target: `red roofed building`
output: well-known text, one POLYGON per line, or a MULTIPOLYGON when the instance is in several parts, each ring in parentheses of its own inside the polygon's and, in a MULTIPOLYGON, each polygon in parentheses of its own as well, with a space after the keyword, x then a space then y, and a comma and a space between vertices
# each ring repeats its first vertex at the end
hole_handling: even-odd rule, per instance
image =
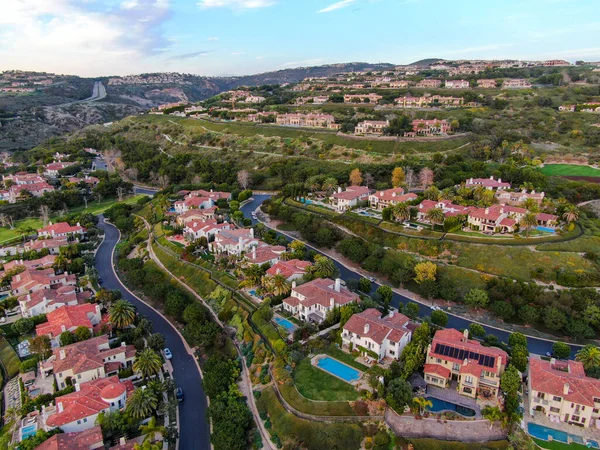
POLYGON ((215 215, 217 208, 216 206, 210 208, 198 210, 198 209, 189 210, 178 215, 177 218, 177 223, 182 226, 184 226, 191 221, 204 221, 208 220, 215 219, 215 215))
POLYGON ((272 246, 265 243, 259 240, 259 245, 252 248, 252 250, 245 254, 245 260, 250 264, 262 265, 263 264, 268 263, 272 265, 276 263, 280 260, 281 254, 285 252, 286 248, 282 246, 272 246))
POLYGON ((74 226, 73 226, 66 222, 61 222, 53 224, 52 222, 47 226, 37 230, 38 236, 46 238, 47 237, 54 238, 67 237, 71 235, 83 235, 86 230, 78 223, 74 226))
POLYGON ((189 221, 186 225, 183 231, 186 240, 191 241, 199 239, 202 237, 211 238, 223 230, 230 230, 233 226, 226 222, 218 223, 214 218, 202 221, 189 221))
POLYGON ((18 267, 23 267, 26 269, 34 269, 47 267, 51 267, 54 263, 56 256, 54 255, 47 255, 43 257, 35 260, 13 260, 8 262, 4 264, 3 268, 3 272, 7 272, 14 269, 18 267))
POLYGON ((341 279, 334 280, 319 278, 298 286, 293 281, 291 295, 287 299, 283 300, 283 308, 287 311, 295 315, 301 320, 310 322, 321 323, 325 318, 328 311, 336 307, 340 307, 353 302, 360 302, 360 297, 341 285, 341 279))
POLYGON ((267 275, 273 276, 278 275, 282 275, 289 281, 301 278, 306 274, 307 268, 312 265, 310 262, 297 259, 290 260, 280 260, 267 270, 267 275))
POLYGON ((343 327, 342 338, 343 345, 354 350, 358 350, 367 355, 366 350, 376 353, 379 361, 385 358, 399 359, 404 348, 410 341, 413 333, 409 327, 410 321, 408 317, 393 311, 386 316, 381 318, 381 312, 374 308, 369 308, 362 312, 353 315, 343 327))
POLYGON ((59 171, 65 168, 72 166, 77 163, 71 162, 52 162, 54 163, 46 164, 44 174, 49 177, 54 178, 58 177, 59 175, 59 171))
POLYGON ((14 185, 9 188, 9 203, 15 203, 19 200, 21 196, 28 192, 34 197, 41 197, 47 192, 51 192, 55 190, 54 187, 49 184, 45 181, 40 182, 25 184, 20 184, 14 185))
POLYGON ((239 256, 244 252, 246 252, 259 245, 260 240, 254 237, 254 231, 253 227, 248 229, 222 230, 217 234, 215 236, 215 240, 209 243, 209 249, 216 253, 222 253, 233 254, 239 256))
POLYGON ((120 382, 117 375, 111 377, 99 379, 80 384, 75 383, 76 391, 56 398, 54 406, 44 408, 42 412, 45 419, 45 427, 48 431, 59 426, 66 433, 86 431, 94 427, 99 414, 103 412, 114 412, 125 407, 127 398, 135 389, 131 381, 120 382))
POLYGON ((445 120, 433 119, 430 120, 426 119, 416 119, 412 121, 413 131, 404 133, 404 137, 429 136, 442 134, 446 134, 451 131, 451 126, 449 122, 445 120))
POLYGON ((526 200, 531 199, 535 201, 539 204, 541 204, 544 198, 545 194, 544 192, 536 192, 533 189, 531 192, 527 192, 527 190, 523 190, 519 192, 513 192, 500 189, 496 192, 496 197, 501 204, 506 204, 516 206, 523 204, 526 200))
POLYGON ((104 449, 104 445, 102 431, 100 426, 94 426, 94 427, 82 432, 62 433, 55 435, 45 441, 34 449, 36 450, 87 450, 104 449))
POLYGON ((330 197, 331 203, 338 211, 342 212, 357 206, 359 201, 367 201, 369 196, 370 190, 368 187, 362 186, 348 186, 344 192, 341 187, 337 189, 339 191, 330 197))
POLYGON ((586 376, 582 363, 573 360, 561 361, 552 360, 546 361, 532 355, 529 359, 529 376, 528 380, 530 412, 533 416, 534 411, 540 411, 548 417, 556 417, 562 422, 587 427, 600 418, 600 380, 586 376))
POLYGON ((70 275, 65 273, 58 275, 55 274, 54 269, 50 268, 41 270, 35 269, 28 269, 12 277, 11 286, 11 291, 12 295, 19 296, 45 289, 49 289, 58 288, 62 286, 66 286, 75 285, 77 281, 76 275, 72 274, 70 275))
MULTIPOLYGON (((514 232, 516 226, 529 211, 523 208, 507 205, 494 205, 487 208, 473 208, 469 211, 467 221, 471 228, 482 231, 497 232, 514 232)), ((559 220, 558 216, 539 212, 536 216, 539 226, 554 227, 559 220)))
POLYGON ((102 318, 99 305, 95 304, 85 303, 85 304, 70 306, 65 306, 48 313, 47 318, 48 322, 36 325, 36 333, 38 336, 47 335, 50 339, 53 347, 59 347, 59 335, 66 331, 74 332, 79 327, 86 327, 93 333, 95 325, 99 324, 102 318))
POLYGON ((468 179, 465 183, 466 187, 474 187, 481 186, 487 189, 493 190, 502 189, 511 189, 511 184, 507 182, 502 182, 501 178, 496 179, 492 176, 489 178, 472 178, 468 179))
POLYGON ((51 255, 56 255, 60 253, 60 247, 69 245, 69 240, 66 237, 62 238, 56 238, 36 240, 30 241, 24 244, 23 247, 25 251, 34 251, 39 252, 44 249, 48 249, 48 250, 51 255))
POLYGON ((40 371, 43 377, 53 374, 59 389, 65 389, 67 377, 80 383, 116 374, 120 369, 132 366, 136 353, 135 346, 122 344, 118 347, 110 349, 108 335, 102 335, 90 339, 62 347, 53 350, 53 355, 40 365, 40 371))
POLYGON ((428 349, 426 362, 424 370, 424 377, 426 382, 439 387, 448 387, 451 381, 458 382, 458 393, 474 398, 478 395, 485 397, 494 397, 498 394, 500 383, 500 378, 506 367, 509 355, 503 350, 495 347, 483 347, 480 342, 468 338, 468 329, 462 333, 455 329, 445 329, 437 331, 428 349))
POLYGON ((369 195, 369 202, 371 207, 375 209, 382 210, 387 207, 394 206, 397 204, 407 202, 416 199, 417 195, 413 193, 404 194, 404 188, 394 188, 382 191, 378 191, 369 195))
POLYGON ((2 177, 4 182, 8 181, 12 181, 16 185, 26 185, 37 184, 46 182, 47 181, 36 173, 19 172, 13 175, 6 175, 2 177))
POLYGON ((22 316, 25 317, 32 317, 49 313, 63 306, 72 306, 85 303, 93 294, 89 291, 77 292, 77 287, 69 285, 60 287, 57 289, 45 289, 37 291, 33 293, 24 295, 18 298, 22 316))
POLYGON ((467 216, 472 208, 454 204, 448 200, 434 201, 425 199, 417 206, 417 219, 422 222, 428 222, 427 213, 431 210, 435 208, 441 209, 444 213, 445 217, 460 216, 460 215, 467 216))
POLYGON ((72 177, 69 178, 69 182, 72 183, 78 184, 80 183, 84 183, 91 186, 94 186, 98 184, 100 180, 98 178, 91 176, 87 176, 87 174, 84 178, 72 177))

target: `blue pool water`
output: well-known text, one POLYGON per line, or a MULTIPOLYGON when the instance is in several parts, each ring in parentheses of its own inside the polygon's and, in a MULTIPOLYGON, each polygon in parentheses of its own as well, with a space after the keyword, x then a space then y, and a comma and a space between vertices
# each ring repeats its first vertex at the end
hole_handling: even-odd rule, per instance
POLYGON ((279 317, 274 317, 274 321, 279 325, 283 327, 290 332, 293 332, 296 328, 296 327, 293 323, 286 319, 279 317))
POLYGON ((551 228, 541 226, 537 226, 536 229, 539 231, 550 233, 555 233, 555 230, 551 228))
POLYGON ((171 207, 169 210, 169 212, 173 213, 176 212, 176 211, 174 207, 171 207))
POLYGON ((33 424, 21 428, 21 438, 22 440, 35 435, 37 431, 37 425, 33 424))
MULTIPOLYGON (((543 440, 548 441, 548 436, 552 436, 553 440, 562 442, 567 443, 570 436, 572 442, 582 444, 584 444, 584 441, 582 437, 551 428, 546 427, 533 423, 528 423, 528 433, 533 437, 543 440)), ((590 441, 597 445, 599 445, 594 441, 590 441)))
POLYGON ((317 362, 317 366, 323 370, 332 374, 340 378, 349 383, 356 381, 360 378, 361 372, 347 365, 342 363, 337 360, 327 356, 322 358, 317 362))
POLYGON ((600 446, 597 441, 593 440, 587 440, 587 446, 590 448, 600 448, 600 446))
POLYGON ((428 410, 432 412, 441 412, 450 411, 455 412, 465 417, 474 417, 476 413, 473 409, 458 405, 453 403, 438 399, 434 397, 427 397, 428 400, 432 402, 432 406, 428 410))
POLYGON ((263 297, 259 295, 257 295, 256 290, 250 290, 249 292, 252 296, 262 299, 263 297))

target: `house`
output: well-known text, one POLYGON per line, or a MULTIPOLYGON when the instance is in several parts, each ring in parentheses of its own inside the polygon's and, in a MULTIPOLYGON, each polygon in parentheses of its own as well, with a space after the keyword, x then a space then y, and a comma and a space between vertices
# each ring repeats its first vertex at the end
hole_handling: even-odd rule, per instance
POLYGON ((372 209, 382 210, 388 207, 394 206, 397 204, 407 202, 416 199, 417 195, 413 193, 404 194, 404 188, 394 188, 389 190, 378 191, 369 195, 369 203, 372 209))
POLYGON ((197 221, 196 220, 187 222, 184 228, 183 233, 187 241, 193 241, 204 237, 208 240, 211 239, 222 230, 229 230, 233 227, 227 222, 219 223, 214 219, 207 219, 209 220, 197 221))
POLYGON ((250 264, 254 264, 258 265, 267 264, 273 265, 279 262, 281 256, 287 249, 283 246, 271 246, 259 240, 259 245, 254 247, 250 251, 246 253, 244 259, 250 264))
POLYGON ((213 205, 213 207, 205 209, 193 209, 183 212, 177 216, 177 221, 178 225, 184 226, 188 223, 194 221, 205 221, 215 219, 217 207, 213 205))
POLYGON ((342 336, 342 345, 351 349, 361 351, 365 356, 374 351, 379 361, 385 358, 399 359, 404 347, 410 342, 412 335, 409 318, 392 310, 387 316, 381 317, 381 312, 374 308, 369 308, 362 312, 354 314, 343 327, 342 336))
POLYGON ((276 121, 277 125, 288 126, 318 128, 339 129, 340 124, 335 124, 335 120, 334 115, 317 113, 290 113, 288 114, 282 114, 277 116, 276 121))
POLYGON ((248 95, 243 102, 244 103, 261 103, 265 101, 266 100, 265 97, 253 95, 248 95))
POLYGON ((360 302, 360 297, 341 285, 341 279, 334 280, 319 278, 298 286, 294 280, 292 284, 291 296, 283 300, 282 308, 298 317, 301 320, 309 322, 321 323, 326 317, 327 312, 353 302, 360 302))
POLYGON ((19 267, 23 267, 27 270, 31 269, 44 268, 52 267, 54 263, 56 257, 53 255, 47 255, 41 258, 33 260, 18 260, 18 259, 7 262, 3 265, 3 269, 0 274, 8 272, 19 267))
POLYGON ((441 134, 446 134, 451 131, 451 127, 450 123, 445 120, 431 119, 433 120, 421 119, 416 119, 412 121, 413 132, 405 132, 404 137, 429 136, 441 134))
POLYGON ((75 383, 76 391, 56 398, 54 406, 43 408, 42 413, 45 420, 45 427, 48 431, 58 427, 66 433, 81 432, 93 428, 100 413, 105 412, 114 412, 124 408, 128 397, 135 389, 131 380, 121 382, 117 375, 107 378, 102 378, 84 383, 75 383))
POLYGON ((470 88, 470 83, 468 80, 464 80, 460 79, 462 80, 446 80, 445 83, 445 88, 452 89, 466 89, 470 88))
POLYGON ((530 88, 531 84, 528 80, 524 79, 505 79, 502 85, 503 90, 504 89, 509 89, 530 88))
POLYGON ((77 292, 76 286, 63 286, 56 289, 45 289, 24 295, 18 298, 22 317, 34 317, 42 314, 46 314, 64 306, 72 306, 86 303, 91 297, 92 293, 88 291, 77 292))
POLYGON ((6 184, 7 181, 15 185, 29 185, 43 183, 47 181, 36 173, 19 172, 13 175, 3 175, 3 182, 6 184))
POLYGON ((24 195, 28 193, 35 197, 42 197, 45 193, 49 192, 53 192, 55 190, 53 186, 49 185, 46 181, 43 181, 38 183, 22 184, 13 185, 9 189, 9 203, 15 203, 24 195))
POLYGON ((77 184, 84 183, 90 186, 95 186, 101 181, 96 177, 90 176, 86 175, 86 176, 82 178, 78 177, 70 177, 68 182, 77 184))
POLYGON ((411 108, 416 107, 420 108, 427 107, 450 106, 462 106, 465 100, 461 97, 433 95, 434 96, 428 95, 425 96, 417 97, 407 96, 396 98, 395 101, 400 108, 411 108))
POLYGON ((175 202, 174 204, 175 212, 178 214, 184 213, 190 210, 199 209, 208 209, 214 207, 214 202, 211 198, 207 197, 192 196, 188 195, 184 200, 175 202))
POLYGON ((200 189, 202 190, 189 191, 188 197, 202 197, 211 199, 215 204, 218 200, 223 199, 227 201, 231 201, 232 197, 231 193, 227 192, 221 192, 212 190, 208 191, 200 189))
POLYGON ((553 359, 548 361, 532 355, 529 359, 529 374, 528 381, 530 414, 533 415, 536 410, 551 418, 555 418, 562 422, 587 428, 594 424, 598 426, 600 415, 600 380, 586 376, 582 363, 574 360, 560 361, 553 359))
POLYGON ((254 237, 254 231, 253 227, 248 229, 222 230, 217 234, 215 236, 215 240, 209 243, 209 248, 212 252, 217 253, 233 254, 240 257, 242 253, 248 251, 253 247, 258 246, 260 241, 254 237))
POLYGON ((389 126, 389 121, 379 121, 367 120, 358 123, 353 134, 358 135, 383 135, 385 128, 389 126))
POLYGON ((416 85, 417 88, 440 88, 441 86, 442 80, 434 79, 424 79, 419 82, 416 85))
POLYGON ((511 233, 515 231, 515 227, 519 220, 512 218, 502 205, 493 205, 492 207, 486 208, 472 208, 469 212, 467 219, 467 222, 471 228, 482 231, 491 232, 511 233))
POLYGON ((274 122, 279 114, 278 112, 272 111, 266 112, 259 112, 255 114, 249 114, 246 118, 246 120, 252 122, 257 123, 274 122))
POLYGON ((52 162, 54 163, 47 164, 44 169, 44 175, 50 178, 57 178, 59 175, 59 171, 68 167, 73 166, 76 162, 52 162))
POLYGON ((380 95, 373 93, 367 94, 344 94, 344 103, 370 103, 377 104, 383 97, 380 95))
POLYGON ((371 192, 369 188, 364 186, 348 186, 344 192, 341 187, 338 188, 338 192, 334 194, 330 197, 331 203, 337 211, 342 212, 357 206, 359 201, 367 201, 370 192, 371 192))
POLYGON ((24 251, 34 251, 39 252, 45 249, 47 249, 51 255, 56 255, 60 253, 60 249, 61 247, 69 245, 69 241, 65 236, 60 238, 42 239, 26 242, 23 246, 24 251))
POLYGON ((93 335, 94 326, 99 324, 102 319, 100 309, 100 305, 96 304, 85 303, 80 305, 66 306, 57 309, 47 314, 47 322, 36 325, 36 334, 39 336, 47 336, 49 337, 53 347, 58 347, 60 343, 59 338, 60 334, 66 331, 73 332, 80 327, 87 327, 93 335))
POLYGON ((307 272, 307 268, 313 265, 308 261, 304 261, 297 259, 293 259, 291 260, 281 260, 272 265, 267 271, 266 274, 270 276, 283 275, 289 282, 302 278, 307 272))
POLYGON ((405 80, 400 80, 398 81, 394 81, 390 82, 389 87, 397 89, 408 88, 410 84, 410 82, 405 80))
POLYGON ((447 200, 434 201, 425 199, 417 206, 417 220, 421 222, 428 222, 427 213, 431 210, 437 208, 442 210, 445 217, 462 216, 467 216, 471 208, 460 205, 454 204, 451 201, 447 200))
POLYGON ((495 88, 497 87, 497 83, 496 80, 492 79, 478 79, 477 82, 478 88, 488 89, 495 88))
POLYGON ((466 187, 474 187, 481 186, 487 189, 493 190, 502 189, 511 189, 511 184, 507 182, 502 182, 501 178, 495 179, 492 175, 488 178, 472 178, 468 179, 465 183, 466 187))
POLYGON ((570 62, 563 60, 548 60, 541 63, 545 66, 570 66, 571 64, 570 62))
POLYGON ((122 343, 118 347, 110 348, 108 335, 101 335, 87 340, 61 347, 53 350, 53 355, 40 364, 40 372, 43 378, 53 375, 59 389, 64 389, 67 385, 67 378, 81 383, 116 374, 120 369, 132 367, 136 353, 135 346, 122 343))
POLYGON ((68 433, 62 433, 54 435, 36 447, 35 450, 87 450, 104 449, 104 445, 102 431, 100 426, 95 426, 85 431, 68 433))
POLYGON ((523 204, 526 200, 531 199, 535 201, 536 203, 541 204, 545 196, 544 192, 535 192, 535 189, 528 193, 525 189, 521 191, 515 192, 499 189, 495 196, 501 204, 506 204, 515 206, 523 204))
POLYGON ((86 230, 78 223, 73 226, 66 222, 61 222, 53 224, 51 221, 48 226, 42 228, 37 230, 38 236, 42 238, 56 238, 67 237, 76 235, 80 236, 84 234, 86 230))
POLYGON ((506 367, 509 355, 501 348, 481 346, 481 342, 469 339, 468 329, 462 333, 455 329, 443 329, 436 332, 432 342, 428 347, 426 361, 424 368, 424 377, 426 382, 435 386, 445 388, 449 387, 452 382, 457 382, 458 393, 474 398, 480 395, 486 398, 497 397, 500 386, 500 378, 506 367))
POLYGON ((36 269, 28 269, 12 277, 11 286, 12 295, 19 296, 45 289, 57 288, 61 286, 75 285, 77 281, 76 275, 73 274, 69 275, 65 273, 58 275, 55 274, 54 269, 49 268, 40 270, 36 269))

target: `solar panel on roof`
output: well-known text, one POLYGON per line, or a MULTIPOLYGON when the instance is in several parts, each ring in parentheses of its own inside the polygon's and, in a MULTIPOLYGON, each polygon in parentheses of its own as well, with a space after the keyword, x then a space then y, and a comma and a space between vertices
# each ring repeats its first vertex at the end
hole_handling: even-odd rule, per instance
POLYGON ((460 349, 455 347, 437 343, 434 352, 440 355, 446 356, 455 359, 463 360, 468 359, 476 361, 481 365, 488 367, 494 367, 496 358, 492 356, 485 355, 480 353, 468 350, 460 349))

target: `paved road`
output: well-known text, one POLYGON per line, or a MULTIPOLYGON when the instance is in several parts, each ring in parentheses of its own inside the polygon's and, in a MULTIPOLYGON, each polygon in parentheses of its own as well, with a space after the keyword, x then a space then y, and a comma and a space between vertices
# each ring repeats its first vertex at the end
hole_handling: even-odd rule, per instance
POLYGON ((136 185, 134 185, 134 195, 143 194, 150 196, 151 198, 157 191, 158 193, 158 189, 153 188, 149 188, 136 185))
MULTIPOLYGON (((528 346, 530 353, 541 354, 551 351, 553 341, 532 337, 528 337, 528 346)), ((243 206, 241 209, 247 218, 251 218, 251 213, 270 197, 270 195, 254 195, 252 201, 243 206)), ((353 279, 358 279, 362 277, 360 273, 350 269, 336 261, 333 261, 340 273, 340 277, 344 280, 353 279)), ((463 329, 467 328, 472 322, 467 319, 449 314, 449 318, 448 327, 463 329)), ((482 324, 487 333, 495 335, 502 341, 506 342, 508 338, 509 332, 491 327, 487 325, 482 324)), ((396 307, 401 303, 405 304, 414 301, 405 296, 394 292, 391 304, 396 307)), ((430 316, 432 309, 426 305, 420 304, 419 316, 430 316)), ((377 283, 372 283, 372 294, 381 285, 377 283)), ((570 344, 573 351, 571 356, 574 356, 575 351, 581 347, 576 345, 570 344)), ((318 249, 310 246, 309 247, 320 253, 318 249)), ((253 224, 258 221, 252 219, 253 224)), ((286 236, 289 241, 291 239, 286 236)))
POLYGON ((119 239, 119 231, 113 226, 102 221, 104 217, 100 216, 99 227, 105 231, 105 238, 96 255, 96 267, 103 282, 103 286, 108 289, 118 289, 123 293, 123 297, 135 305, 140 313, 153 322, 153 331, 163 334, 166 340, 166 344, 173 354, 172 362, 176 384, 184 390, 185 400, 179 405, 180 433, 179 450, 210 449, 210 431, 206 416, 207 408, 207 399, 202 387, 202 380, 193 357, 187 352, 183 342, 179 335, 165 318, 128 292, 120 282, 113 271, 112 254, 114 248, 119 239))

